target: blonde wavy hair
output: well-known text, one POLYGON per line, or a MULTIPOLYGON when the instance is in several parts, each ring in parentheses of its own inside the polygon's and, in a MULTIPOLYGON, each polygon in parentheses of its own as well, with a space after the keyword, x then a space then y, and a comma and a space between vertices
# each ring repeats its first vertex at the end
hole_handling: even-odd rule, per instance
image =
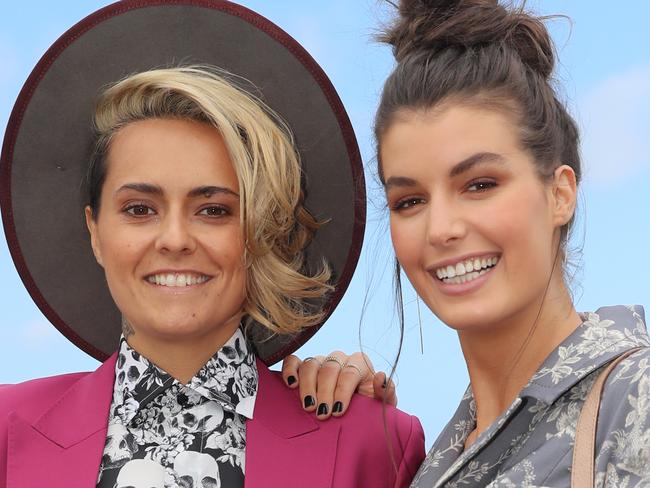
POLYGON ((334 288, 329 284, 331 269, 325 261, 315 274, 305 274, 303 251, 320 225, 303 205, 304 196, 301 187, 301 165, 292 134, 285 122, 259 98, 238 86, 250 82, 215 67, 195 65, 152 70, 132 75, 107 88, 102 94, 96 108, 94 118, 97 140, 87 177, 88 202, 95 218, 98 214, 102 187, 106 174, 106 156, 112 139, 119 130, 131 122, 152 118, 187 119, 212 125, 218 130, 226 145, 239 182, 241 224, 245 241, 244 265, 247 271, 247 296, 244 309, 246 323, 254 321, 277 333, 296 333, 305 327, 322 322, 324 310, 313 305, 315 299, 323 297, 334 288))

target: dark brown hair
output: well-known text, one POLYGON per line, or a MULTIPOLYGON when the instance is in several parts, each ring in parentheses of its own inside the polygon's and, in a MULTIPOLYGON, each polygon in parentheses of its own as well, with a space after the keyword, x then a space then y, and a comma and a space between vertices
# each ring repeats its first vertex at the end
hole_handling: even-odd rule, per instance
MULTIPOLYGON (((392 45, 397 64, 385 83, 375 121, 375 134, 378 150, 378 173, 382 181, 380 145, 382 136, 401 111, 409 110, 427 110, 446 102, 454 102, 499 109, 514 117, 519 128, 521 146, 532 154, 540 177, 546 180, 560 164, 572 166, 579 183, 581 176, 578 129, 575 122, 557 96, 552 80, 555 61, 555 47, 541 17, 526 13, 522 7, 507 8, 495 0, 401 0, 397 7, 399 14, 393 24, 380 36, 380 40, 392 45)), ((564 244, 568 231, 568 223, 561 235, 564 244)))
MULTIPOLYGON (((394 122, 407 112, 437 109, 450 102, 501 111, 512 117, 520 132, 520 147, 530 152, 542 181, 549 181, 558 165, 566 164, 572 168, 579 183, 582 175, 579 148, 579 137, 577 125, 557 95, 552 78, 555 62, 555 47, 544 24, 548 17, 538 17, 526 12, 523 5, 507 7, 495 0, 400 0, 398 6, 388 0, 399 11, 396 19, 378 39, 392 46, 397 65, 385 82, 375 121, 375 132, 379 179, 384 183, 381 159, 381 138, 394 122)), ((396 302, 401 331, 399 348, 390 375, 394 374, 400 356, 404 332, 404 314, 401 287, 401 267, 396 259, 394 281, 396 302)), ((573 219, 561 229, 560 248, 555 260, 565 266, 566 245, 573 219)), ((536 319, 528 337, 517 353, 511 371, 524 350, 536 326, 536 319)))

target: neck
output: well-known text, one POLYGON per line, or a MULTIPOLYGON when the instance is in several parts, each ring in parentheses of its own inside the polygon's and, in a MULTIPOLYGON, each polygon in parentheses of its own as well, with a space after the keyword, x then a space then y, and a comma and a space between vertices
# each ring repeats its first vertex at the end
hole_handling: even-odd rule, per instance
POLYGON ((187 384, 207 362, 232 336, 238 328, 241 318, 240 313, 223 324, 204 334, 180 337, 175 335, 171 336, 150 335, 136 329, 127 339, 128 344, 139 353, 183 384, 187 384))
POLYGON ((473 393, 477 408, 477 418, 476 435, 480 434, 492 424, 512 402, 552 351, 575 330, 582 321, 573 306, 570 296, 563 283, 550 288, 545 298, 500 323, 481 331, 459 331, 459 338, 468 369, 473 393))

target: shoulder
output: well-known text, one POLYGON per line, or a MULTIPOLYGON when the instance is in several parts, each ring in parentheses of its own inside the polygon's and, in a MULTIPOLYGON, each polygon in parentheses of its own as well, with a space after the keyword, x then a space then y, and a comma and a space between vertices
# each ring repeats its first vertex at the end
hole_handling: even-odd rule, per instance
POLYGON ((372 484, 362 486, 383 486, 386 482, 390 486, 409 486, 425 457, 424 434, 422 427, 417 417, 408 414, 392 406, 384 404, 380 401, 355 394, 344 416, 331 420, 340 424, 339 451, 339 458, 344 459, 352 457, 353 451, 359 460, 358 469, 359 480, 374 480, 372 484))
POLYGON ((35 379, 15 384, 6 384, 0 385, 0 422, 4 423, 9 413, 15 411, 20 413, 24 418, 28 419, 36 417, 43 408, 43 404, 49 399, 54 399, 59 397, 80 379, 88 374, 87 372, 80 372, 35 379))
POLYGON ((402 440, 408 439, 410 437, 423 432, 418 418, 400 410, 390 405, 386 405, 378 400, 355 394, 352 399, 345 416, 341 417, 345 423, 350 425, 345 427, 363 429, 366 435, 379 435, 385 439, 387 429, 390 434, 402 440))

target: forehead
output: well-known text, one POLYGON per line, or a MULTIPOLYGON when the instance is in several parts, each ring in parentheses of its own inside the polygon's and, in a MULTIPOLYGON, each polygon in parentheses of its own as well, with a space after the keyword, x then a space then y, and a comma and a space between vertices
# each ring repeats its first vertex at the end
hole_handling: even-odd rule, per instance
POLYGON ((407 170, 416 162, 426 162, 433 168, 447 172, 451 166, 478 153, 492 153, 500 155, 507 159, 521 152, 520 145, 520 133, 512 117, 499 110, 484 109, 458 104, 435 110, 402 111, 381 139, 380 153, 384 175, 407 170))
POLYGON ((120 130, 112 139, 108 153, 106 184, 121 184, 132 181, 152 181, 165 186, 196 186, 199 181, 201 185, 213 183, 237 185, 237 177, 228 150, 218 130, 206 124, 189 120, 173 119, 149 119, 130 123, 120 130))

